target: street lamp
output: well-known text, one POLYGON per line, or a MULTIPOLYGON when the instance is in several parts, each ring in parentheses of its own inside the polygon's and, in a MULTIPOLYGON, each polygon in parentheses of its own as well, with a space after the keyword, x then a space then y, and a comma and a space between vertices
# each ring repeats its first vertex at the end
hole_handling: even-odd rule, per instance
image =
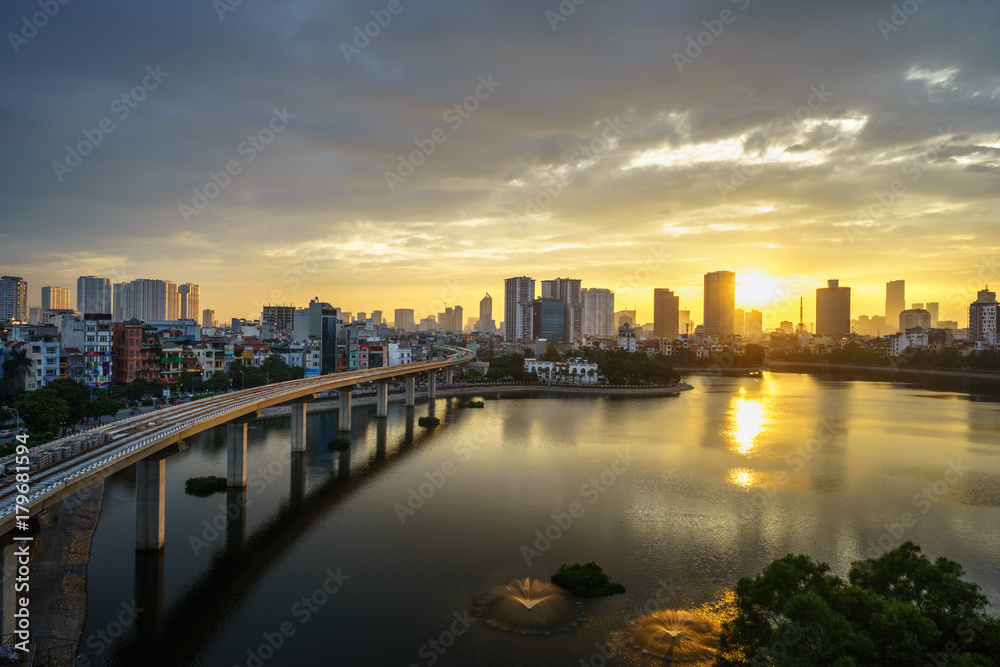
POLYGON ((236 371, 241 374, 241 390, 245 389, 245 375, 244 371, 240 370, 236 371))

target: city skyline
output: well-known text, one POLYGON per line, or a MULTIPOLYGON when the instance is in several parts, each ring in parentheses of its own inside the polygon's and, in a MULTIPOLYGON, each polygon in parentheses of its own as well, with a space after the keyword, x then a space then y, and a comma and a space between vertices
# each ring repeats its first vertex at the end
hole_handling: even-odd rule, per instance
MULTIPOLYGON (((880 284, 904 275, 909 293, 942 305, 942 317, 959 318, 961 304, 949 296, 988 268, 999 249, 995 198, 1000 139, 992 23, 998 8, 989 2, 925 3, 902 25, 893 24, 890 7, 867 3, 808 7, 786 2, 763 13, 755 3, 732 3, 732 22, 716 37, 705 30, 720 14, 705 5, 590 4, 554 21, 537 3, 486 3, 472 22, 463 4, 410 5, 362 49, 353 46, 354 28, 371 20, 371 7, 287 3, 280 9, 243 3, 219 15, 210 3, 184 1, 125 14, 111 6, 65 7, 34 36, 7 49, 8 120, 0 129, 6 151, 0 272, 26 278, 36 305, 41 285, 70 286, 79 275, 103 276, 120 283, 147 276, 178 276, 207 288, 201 298, 224 318, 252 315, 260 303, 305 303, 316 294, 356 311, 369 304, 425 310, 456 282, 467 309, 508 275, 575 276, 588 286, 613 289, 618 303, 650 312, 653 286, 669 285, 698 320, 700 276, 721 269, 783 280, 792 294, 810 294, 832 276, 851 287, 857 313, 882 314, 880 284), (520 37, 516 50, 505 36, 508 28, 520 37), (855 39, 845 50, 840 33, 855 39), (557 71, 560 92, 550 92, 557 71)), ((0 17, 13 31, 31 6, 6 3, 0 17)), ((797 320, 790 305, 778 317, 797 320)))

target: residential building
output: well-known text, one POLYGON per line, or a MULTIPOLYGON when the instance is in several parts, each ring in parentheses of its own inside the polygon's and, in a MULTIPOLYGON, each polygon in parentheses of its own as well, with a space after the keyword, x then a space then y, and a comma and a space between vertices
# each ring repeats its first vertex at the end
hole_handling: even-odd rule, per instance
POLYGON ((373 322, 373 327, 377 328, 383 324, 383 311, 379 310, 373 310, 372 313, 371 318, 373 322))
POLYGON ((158 337, 145 327, 144 323, 135 317, 124 322, 114 322, 112 326, 113 338, 113 356, 115 360, 113 367, 113 376, 115 384, 125 384, 140 378, 149 381, 160 379, 160 347, 158 337))
POLYGON ((128 282, 113 284, 113 321, 122 322, 132 319, 138 319, 142 321, 176 319, 176 286, 166 281, 151 279, 138 279, 128 282), (174 315, 168 308, 168 298, 171 294, 171 286, 173 286, 174 307, 174 315))
POLYGON ((927 330, 931 328, 931 316, 930 312, 922 308, 912 308, 900 312, 898 325, 899 331, 904 333, 915 328, 919 328, 923 330, 927 330))
POLYGON ((816 335, 829 337, 836 340, 840 339, 848 335, 851 330, 851 320, 850 316, 851 302, 851 287, 840 287, 838 279, 830 279, 826 288, 816 288, 816 335))
POLYGON ((61 341, 64 348, 80 350, 83 356, 83 381, 90 387, 109 387, 113 380, 113 329, 108 314, 105 319, 78 319, 65 323, 61 332, 61 341))
POLYGON ((623 309, 615 312, 614 315, 615 328, 619 327, 624 324, 629 324, 631 328, 637 325, 637 321, 636 310, 623 309))
POLYGON ((763 336, 763 315, 761 311, 756 310, 752 310, 744 314, 744 338, 748 340, 760 340, 763 336))
POLYGON ((887 325, 893 328, 893 332, 899 321, 899 315, 905 308, 905 280, 894 280, 886 283, 885 317, 887 325))
POLYGON ((938 328, 939 320, 939 302, 927 302, 926 307, 931 316, 931 328, 938 328))
POLYGON ((619 347, 629 352, 635 352, 637 349, 637 338, 635 330, 626 322, 618 327, 618 339, 619 347))
POLYGON ((395 309, 394 316, 394 327, 401 331, 411 332, 416 329, 413 309, 395 309))
POLYGON ((567 306, 567 315, 570 326, 566 333, 566 342, 574 341, 582 337, 583 305, 581 291, 581 280, 557 278, 553 280, 542 281, 541 297, 562 300, 567 306))
POLYGON ((212 309, 204 309, 202 313, 202 326, 208 328, 214 328, 218 325, 216 324, 215 311, 212 309))
POLYGON ((188 319, 197 320, 201 311, 200 306, 200 286, 190 283, 186 283, 177 287, 179 303, 179 309, 175 319, 188 319))
POLYGON ((728 271, 718 271, 704 274, 704 318, 705 336, 709 338, 715 338, 722 341, 734 333, 733 323, 735 304, 735 273, 728 271))
POLYGON ((27 292, 28 287, 27 282, 18 276, 1 276, 0 281, 0 321, 11 321, 28 322, 28 315, 27 292))
POLYGON ((906 350, 910 348, 926 348, 929 343, 929 334, 925 331, 915 332, 906 333, 896 333, 891 338, 891 352, 892 356, 899 356, 906 350))
POLYGON ((582 334, 588 336, 613 339, 616 329, 614 311, 614 292, 604 288, 583 288, 580 293, 583 304, 582 334))
POLYGON ((77 304, 76 309, 85 316, 91 315, 96 316, 104 315, 109 317, 113 314, 112 303, 112 288, 110 279, 91 276, 80 276, 77 281, 77 304))
POLYGON ((535 282, 533 278, 523 276, 505 279, 504 326, 504 341, 509 342, 515 342, 521 340, 530 340, 532 336, 533 326, 532 322, 533 304, 535 297, 535 282))
POLYGON ((969 316, 968 341, 980 341, 995 345, 997 341, 997 310, 998 304, 995 292, 989 291, 988 288, 978 291, 977 300, 969 306, 969 316))
POLYGON ((745 330, 745 316, 746 314, 744 309, 734 309, 733 332, 740 337, 744 336, 745 330))
POLYGON ((292 332, 294 328, 295 307, 290 305, 266 305, 262 307, 261 323, 266 323, 273 327, 275 332, 292 332))
POLYGON ((675 338, 679 333, 679 297, 669 289, 663 288, 654 288, 654 307, 653 338, 675 338))
POLYGON ((43 311, 48 310, 71 310, 71 297, 69 289, 64 287, 44 286, 41 290, 41 308, 43 311))

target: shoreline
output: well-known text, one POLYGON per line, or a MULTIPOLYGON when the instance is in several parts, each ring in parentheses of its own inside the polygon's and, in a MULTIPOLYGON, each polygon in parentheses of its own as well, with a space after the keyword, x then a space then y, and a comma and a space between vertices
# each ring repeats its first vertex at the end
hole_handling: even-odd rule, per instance
MULTIPOLYGON (((437 387, 436 398, 448 398, 466 396, 481 396, 489 394, 530 393, 625 397, 641 397, 674 396, 694 388, 690 385, 683 382, 677 385, 650 388, 640 387, 593 387, 554 385, 474 385, 451 387, 437 387)), ((339 409, 339 398, 322 398, 306 405, 306 413, 335 411, 339 409)), ((261 414, 265 417, 287 416, 291 414, 291 406, 272 406, 261 409, 261 414)), ((376 400, 375 395, 366 395, 352 398, 351 407, 374 405, 376 400)), ((405 401, 405 393, 391 393, 388 397, 389 403, 405 401)), ((427 401, 427 395, 424 391, 415 393, 415 400, 420 401, 427 401)))
POLYGON ((808 372, 817 370, 866 371, 882 372, 890 375, 899 374, 921 376, 953 377, 960 378, 990 380, 1000 383, 1000 373, 966 370, 924 369, 897 368, 889 366, 869 366, 849 364, 826 364, 814 362, 771 361, 769 370, 776 372, 808 372))

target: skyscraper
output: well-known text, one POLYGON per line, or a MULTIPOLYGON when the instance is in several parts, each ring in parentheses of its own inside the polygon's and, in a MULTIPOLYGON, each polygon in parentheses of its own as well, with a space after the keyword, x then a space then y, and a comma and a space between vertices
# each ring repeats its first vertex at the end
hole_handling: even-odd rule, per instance
POLYGON ((885 315, 887 325, 892 332, 898 331, 899 314, 905 309, 905 279, 886 282, 886 288, 885 315))
POLYGON ((166 319, 171 320, 175 320, 179 318, 181 310, 180 307, 180 295, 178 290, 178 286, 170 281, 165 281, 166 289, 166 319))
POLYGON ((570 325, 565 335, 568 342, 582 337, 583 308, 581 290, 581 280, 557 278, 553 280, 542 281, 542 298, 551 298, 558 299, 567 304, 568 310, 567 315, 570 325))
POLYGON ((291 305, 264 305, 262 308, 261 323, 268 323, 273 327, 275 332, 292 332, 294 328, 295 307, 291 305))
POLYGON ((202 315, 202 327, 216 327, 215 313, 214 309, 204 309, 202 315))
POLYGON ((379 310, 373 310, 371 316, 373 321, 373 325, 377 328, 383 324, 383 311, 379 310))
POLYGON ((0 321, 13 320, 26 322, 28 317, 27 294, 27 282, 18 276, 2 276, 0 280, 0 321))
POLYGON ((70 289, 64 287, 44 286, 41 291, 41 310, 67 310, 71 309, 70 289))
POLYGON ((496 326, 492 314, 492 298, 488 292, 480 302, 479 317, 479 321, 477 325, 477 329, 482 332, 490 333, 491 334, 496 332, 496 326))
POLYGON ((840 339, 850 333, 850 322, 851 292, 850 287, 840 287, 838 279, 830 279, 826 288, 816 288, 816 334, 833 338, 840 339))
POLYGON ((193 319, 197 321, 200 310, 200 286, 188 283, 178 286, 179 311, 178 314, 178 319, 193 319))
POLYGON ((112 316, 112 289, 110 279, 91 276, 80 276, 77 282, 77 310, 81 313, 87 315, 101 315, 112 316))
POLYGON ((661 338, 675 339, 679 332, 679 297, 669 289, 663 288, 654 288, 654 329, 653 334, 655 338, 661 338))
POLYGON ((580 290, 583 304, 582 334, 586 336, 594 336, 604 338, 614 338, 617 328, 614 317, 614 294, 611 290, 603 288, 585 288, 580 290))
POLYGON ((763 329, 762 326, 762 312, 757 310, 751 310, 745 314, 744 321, 744 336, 750 340, 759 340, 762 336, 763 329))
POLYGON ((704 329, 706 337, 714 337, 721 341, 725 339, 733 333, 733 322, 735 306, 735 273, 728 271, 717 271, 704 275, 704 329))
POLYGON ((137 318, 145 322, 154 320, 177 319, 168 317, 168 286, 173 285, 176 298, 176 286, 165 281, 150 279, 137 279, 130 282, 113 284, 114 297, 113 302, 114 307, 113 320, 117 322, 123 322, 133 318, 137 318))
POLYGON ((746 312, 742 309, 734 309, 734 321, 733 328, 734 334, 738 335, 742 337, 745 335, 745 322, 746 312))
POLYGON ((532 336, 532 305, 535 293, 535 282, 533 278, 523 276, 505 279, 504 328, 504 340, 508 342, 514 342, 518 340, 530 340, 532 336))
POLYGON ((415 329, 414 313, 413 309, 395 309, 394 314, 394 327, 402 331, 414 331, 415 329))

